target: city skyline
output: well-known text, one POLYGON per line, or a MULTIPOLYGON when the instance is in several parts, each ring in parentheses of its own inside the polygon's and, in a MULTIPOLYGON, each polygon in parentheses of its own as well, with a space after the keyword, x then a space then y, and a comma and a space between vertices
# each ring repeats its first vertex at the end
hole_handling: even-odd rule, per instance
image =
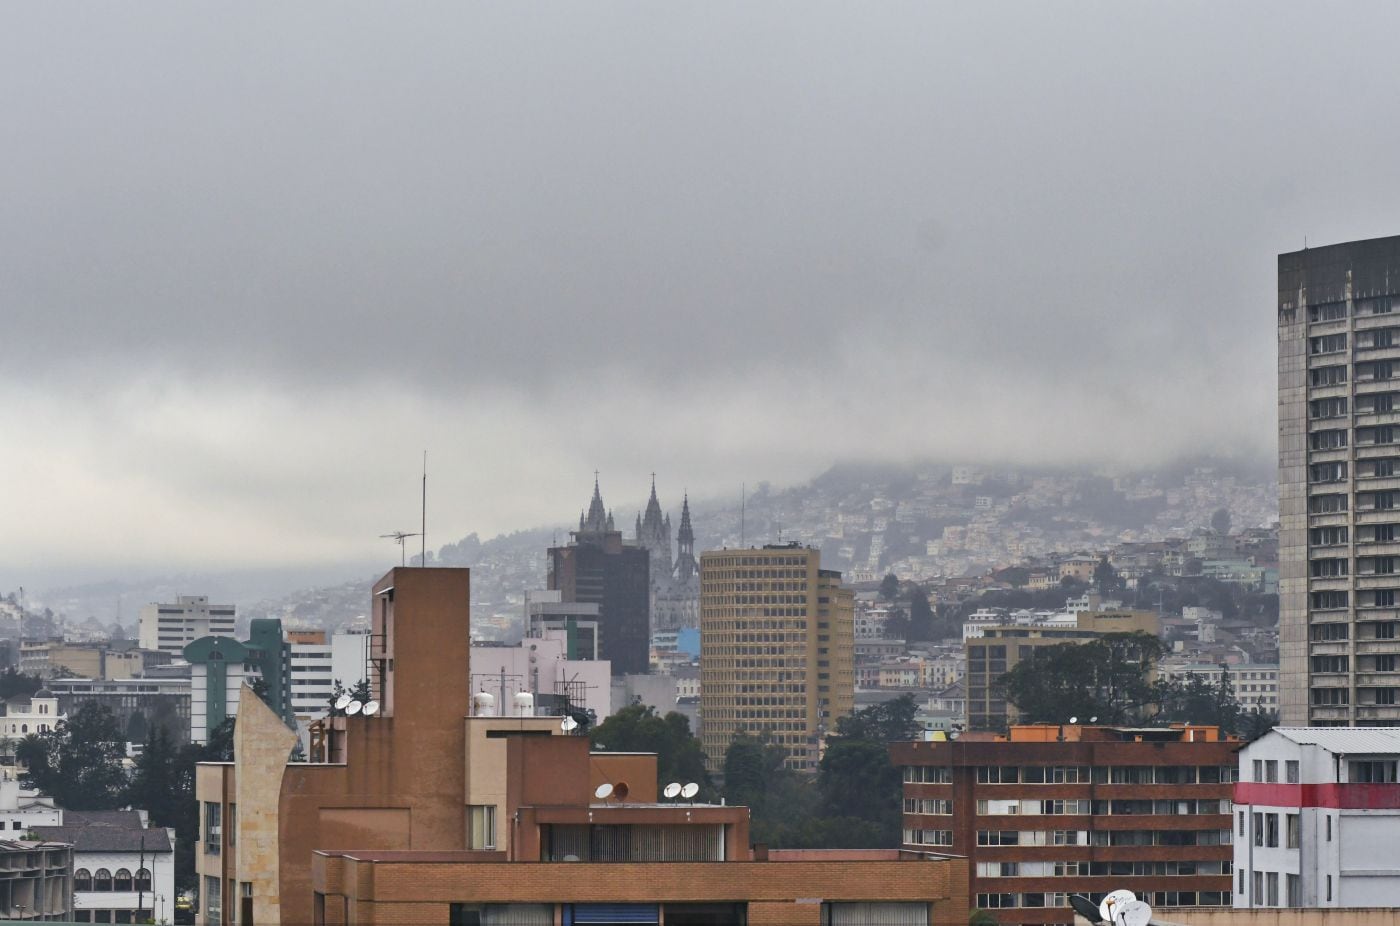
POLYGON ((27 6, 7 20, 0 73, 17 93, 4 184, 7 363, 0 426, 21 448, 1 459, 6 519, 25 528, 0 538, 0 557, 19 577, 62 561, 77 570, 248 568, 379 560, 378 534, 414 524, 420 452, 429 450, 430 543, 555 521, 577 490, 551 474, 603 469, 617 485, 641 485, 646 472, 683 473, 693 498, 732 492, 747 476, 790 484, 845 458, 1151 459, 1199 450, 1270 453, 1272 344, 1260 331, 1274 254, 1300 246, 1386 234, 1393 208, 1386 124, 1338 170, 1329 128, 1361 123, 1388 104, 1392 56, 1365 53, 1395 11, 1340 22, 1313 8, 1179 6, 1074 15, 1032 7, 951 11, 903 5, 874 18, 835 5, 625 13, 439 7, 426 18, 370 9, 319 16, 314 7, 247 7, 215 23, 196 11, 85 11, 82 29, 61 9, 27 6), (1315 78, 1310 37, 1326 32, 1348 47, 1348 95, 1315 78), (813 434, 795 421, 815 401, 835 427, 813 434), (583 393, 588 414, 556 414, 583 393))

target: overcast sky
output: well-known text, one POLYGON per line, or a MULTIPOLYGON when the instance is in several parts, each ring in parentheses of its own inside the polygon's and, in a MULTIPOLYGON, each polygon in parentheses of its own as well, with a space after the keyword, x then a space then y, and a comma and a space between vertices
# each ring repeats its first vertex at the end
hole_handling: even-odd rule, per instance
POLYGON ((0 12, 0 434, 0 587, 153 570, 361 560, 382 552, 377 534, 417 525, 420 452, 430 450, 430 544, 575 517, 599 468, 608 500, 630 513, 655 469, 664 495, 728 493, 742 481, 795 482, 846 458, 1151 459, 1183 452, 1272 453, 1275 254, 1303 246, 1400 232, 1397 4, 1195 4, 373 4, 136 4, 7 4, 0 12))

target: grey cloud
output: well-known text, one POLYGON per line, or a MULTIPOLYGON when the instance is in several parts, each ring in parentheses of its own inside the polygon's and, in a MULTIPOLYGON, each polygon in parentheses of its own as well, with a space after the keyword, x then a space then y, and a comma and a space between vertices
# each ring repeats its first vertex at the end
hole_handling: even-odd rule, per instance
POLYGON ((569 514, 576 492, 514 486, 511 456, 551 447, 541 478, 572 468, 706 468, 691 484, 805 476, 851 454, 1162 454, 1238 445, 1265 455, 1272 439, 1273 255, 1303 243, 1395 233, 1393 92, 1400 68, 1386 43, 1400 12, 1380 3, 1339 11, 1305 4, 771 4, 405 5, 252 3, 233 6, 9 7, 0 22, 5 144, 0 150, 0 303, 8 351, 0 382, 43 389, 47 416, 12 411, 37 448, 61 448, 91 473, 96 499, 123 489, 109 474, 141 459, 138 421, 158 433, 191 419, 145 389, 200 399, 211 430, 142 477, 153 505, 255 506, 276 498, 279 518, 342 530, 335 492, 366 491, 394 467, 384 447, 357 453, 323 491, 300 491, 332 441, 357 441, 357 415, 418 408, 397 432, 410 446, 444 446, 478 468, 462 505, 497 479, 491 514, 461 515, 462 528, 509 527, 569 514), (821 441, 789 425, 815 408, 833 419, 821 441), (111 394, 136 396, 101 419, 79 413, 111 394), (766 409, 748 397, 763 388, 780 394, 766 409), (243 428, 237 441, 218 439, 221 421, 243 428), (257 453, 270 443, 301 461, 257 453))

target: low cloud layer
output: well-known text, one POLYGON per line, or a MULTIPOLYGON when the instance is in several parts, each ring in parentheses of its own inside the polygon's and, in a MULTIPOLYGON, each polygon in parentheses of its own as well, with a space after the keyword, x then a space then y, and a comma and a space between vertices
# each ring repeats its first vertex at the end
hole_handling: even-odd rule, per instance
POLYGON ((433 541, 569 519, 586 497, 595 467, 621 510, 657 471, 670 492, 726 493, 743 481, 805 479, 838 459, 917 457, 1148 461, 1201 450, 1267 457, 1273 443, 1274 255, 1303 244, 1396 233, 1393 99, 1400 66, 1383 42, 1400 20, 1389 5, 1348 17, 1302 4, 1123 6, 802 5, 692 6, 241 5, 230 9, 13 7, 0 21, 0 76, 7 98, 0 213, 0 303, 7 360, 0 368, 1 487, 0 588, 43 575, 103 578, 115 571, 330 562, 373 555, 380 533, 416 524, 418 454, 429 449, 433 541))

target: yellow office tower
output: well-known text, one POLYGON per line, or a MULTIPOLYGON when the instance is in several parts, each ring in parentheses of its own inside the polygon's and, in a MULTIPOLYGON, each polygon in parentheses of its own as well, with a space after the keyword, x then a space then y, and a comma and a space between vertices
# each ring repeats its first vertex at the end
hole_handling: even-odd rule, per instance
POLYGON ((852 712, 854 697, 854 595, 840 584, 840 572, 820 569, 820 551, 793 543, 753 549, 709 551, 700 558, 701 700, 702 744, 711 768, 721 772, 726 751, 734 736, 745 732, 785 749, 789 766, 809 770, 818 762, 826 734, 834 731, 837 719, 852 712))

